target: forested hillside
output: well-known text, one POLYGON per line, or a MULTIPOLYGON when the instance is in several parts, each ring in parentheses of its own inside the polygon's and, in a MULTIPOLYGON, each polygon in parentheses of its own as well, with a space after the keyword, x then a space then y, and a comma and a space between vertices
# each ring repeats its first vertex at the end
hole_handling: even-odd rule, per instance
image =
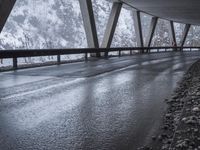
MULTIPOLYGON (((57 48, 70 48, 87 47, 87 43, 81 14, 78 0, 33 0, 18 0, 0 36, 0 50, 9 49, 14 49, 57 48)), ((120 16, 118 25, 115 34, 112 45, 113 47, 124 46, 137 46, 136 41, 134 29, 131 9, 122 9, 122 12, 120 16)), ((104 0, 93 0, 93 4, 97 28, 99 40, 100 44, 101 43, 112 4, 104 0)), ((168 34, 167 21, 159 20, 159 21, 152 44, 153 46, 169 45, 169 38, 168 34)), ((187 40, 186 45, 199 45, 200 31, 200 27, 192 27, 187 40)), ((146 34, 147 34, 150 20, 150 16, 142 14, 142 20, 144 39, 146 34)), ((184 25, 180 24, 175 24, 176 28, 177 40, 180 41, 181 35, 184 25)), ((72 57, 67 57, 65 58, 69 59, 72 57)))

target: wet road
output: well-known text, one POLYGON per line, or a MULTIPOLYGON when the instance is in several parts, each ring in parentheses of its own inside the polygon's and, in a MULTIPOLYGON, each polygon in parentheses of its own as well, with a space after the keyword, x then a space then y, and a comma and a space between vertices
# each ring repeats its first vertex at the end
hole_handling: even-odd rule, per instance
POLYGON ((0 73, 0 150, 133 150, 142 144, 147 143, 156 132, 161 122, 161 118, 165 108, 164 99, 170 96, 177 83, 191 64, 200 58, 200 53, 184 53, 186 54, 174 53, 172 54, 167 53, 163 54, 158 54, 131 56, 116 58, 111 58, 108 60, 103 60, 62 65, 22 70, 0 73))

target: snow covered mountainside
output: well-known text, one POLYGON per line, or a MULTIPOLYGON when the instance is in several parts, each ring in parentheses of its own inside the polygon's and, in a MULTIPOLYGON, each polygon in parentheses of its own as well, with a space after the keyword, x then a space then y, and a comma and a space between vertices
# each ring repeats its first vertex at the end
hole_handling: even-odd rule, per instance
MULTIPOLYGON (((18 0, 0 36, 0 49, 22 49, 45 48, 60 48, 87 47, 87 43, 79 4, 78 0, 58 0, 60 1, 52 0, 18 0)), ((111 9, 111 3, 103 0, 94 0, 93 2, 94 10, 99 38, 99 41, 102 41, 106 23, 111 9)), ((123 10, 120 20, 124 19, 125 20, 120 22, 119 30, 116 31, 115 39, 121 40, 121 43, 123 43, 123 38, 116 36, 118 35, 127 36, 124 39, 128 36, 133 39, 130 30, 134 31, 133 30, 133 23, 132 19, 125 18, 131 15, 127 10, 123 10)))
POLYGON ((80 12, 79 5, 78 1, 74 0, 58 0, 60 1, 54 0, 17 0, 16 4, 0 36, 0 41, 1 49, 17 49, 46 48, 71 47, 86 47, 85 39, 85 35, 84 30, 82 24, 82 20, 80 12))
MULTIPOLYGON (((64 48, 70 48, 87 47, 87 43, 79 4, 78 0, 17 0, 16 4, 0 36, 0 50, 9 49, 21 49, 64 48)), ((112 45, 113 47, 122 46, 137 46, 136 41, 132 16, 132 10, 122 9, 118 24, 113 41, 112 45)), ((112 4, 105 0, 93 0, 93 5, 96 22, 99 41, 101 43, 110 11, 111 11, 112 4)), ((166 21, 160 20, 153 40, 152 45, 156 46, 165 45, 170 45, 169 41, 168 30, 166 21)), ((186 43, 190 45, 195 43, 195 45, 199 45, 199 35, 200 29, 197 27, 193 27, 190 32, 189 37, 186 43)), ((143 32, 145 36, 148 31, 149 22, 151 17, 142 13, 142 18, 143 32)), ((181 32, 184 26, 180 24, 176 24, 176 29, 177 35, 178 41, 181 36, 181 32)))

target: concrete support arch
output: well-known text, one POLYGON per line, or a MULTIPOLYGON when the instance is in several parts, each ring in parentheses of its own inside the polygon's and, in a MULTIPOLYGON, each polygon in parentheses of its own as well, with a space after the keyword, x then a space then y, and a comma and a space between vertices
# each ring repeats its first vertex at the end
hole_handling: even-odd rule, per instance
MULTIPOLYGON (((172 46, 177 47, 176 34, 175 35, 174 22, 173 21, 169 21, 169 30, 170 42, 172 46)), ((174 47, 174 51, 177 51, 176 47, 175 49, 174 47)))
POLYGON ((133 11, 134 26, 136 35, 137 45, 139 47, 144 47, 144 43, 142 30, 141 17, 140 12, 136 10, 133 11))
MULTIPOLYGON (((91 0, 79 0, 81 11, 82 16, 83 20, 84 26, 85 31, 88 45, 89 48, 99 48, 99 44, 98 39, 96 27, 94 15, 93 11, 92 2, 91 0)), ((100 55, 98 52, 96 55, 98 56, 100 56, 100 55)), ((92 54, 93 57, 94 55, 96 54, 92 54)))
POLYGON ((16 1, 17 0, 1 0, 0 3, 0 32, 1 32, 10 14, 13 8, 16 1))
POLYGON ((146 44, 145 45, 146 47, 150 47, 151 45, 151 44, 153 37, 156 27, 158 21, 158 17, 152 17, 151 21, 150 26, 149 32, 146 39, 146 44))
MULTIPOLYGON (((106 48, 110 48, 113 38, 115 31, 118 21, 119 17, 122 7, 123 3, 119 2, 114 2, 112 8, 109 18, 105 32, 103 40, 101 47, 106 48)), ((105 54, 106 58, 108 56, 108 52, 106 52, 105 54)))
MULTIPOLYGON (((181 40, 180 47, 183 47, 185 43, 187 36, 191 26, 190 24, 186 24, 185 26, 181 40)), ((181 50, 182 50, 182 49, 181 48, 181 50)))

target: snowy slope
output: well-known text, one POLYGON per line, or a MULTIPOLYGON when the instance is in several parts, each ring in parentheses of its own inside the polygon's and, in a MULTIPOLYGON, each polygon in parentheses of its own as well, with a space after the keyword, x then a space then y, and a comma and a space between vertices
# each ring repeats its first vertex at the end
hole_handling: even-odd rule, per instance
MULTIPOLYGON (((0 49, 19 49, 52 48, 70 48, 87 47, 87 43, 79 4, 78 0, 18 0, 0 36, 0 49)), ((134 23, 132 17, 132 11, 130 10, 122 9, 122 10, 116 30, 112 45, 113 47, 126 46, 137 46, 136 41, 134 27, 134 23)), ((106 25, 112 5, 111 3, 105 0, 92 0, 97 28, 98 36, 100 44, 101 44, 105 30, 106 25)), ((167 23, 161 20, 158 25, 152 45, 169 45, 169 38, 167 26, 167 23)), ((192 44, 194 43, 198 45, 199 34, 195 34, 200 32, 199 27, 195 27, 195 32, 192 28, 192 35, 190 31, 189 38, 188 37, 186 44, 192 44)), ((147 35, 149 23, 151 17, 142 13, 143 34, 147 35)), ((176 31, 178 39, 177 40, 179 41, 184 26, 176 23, 176 31)))

